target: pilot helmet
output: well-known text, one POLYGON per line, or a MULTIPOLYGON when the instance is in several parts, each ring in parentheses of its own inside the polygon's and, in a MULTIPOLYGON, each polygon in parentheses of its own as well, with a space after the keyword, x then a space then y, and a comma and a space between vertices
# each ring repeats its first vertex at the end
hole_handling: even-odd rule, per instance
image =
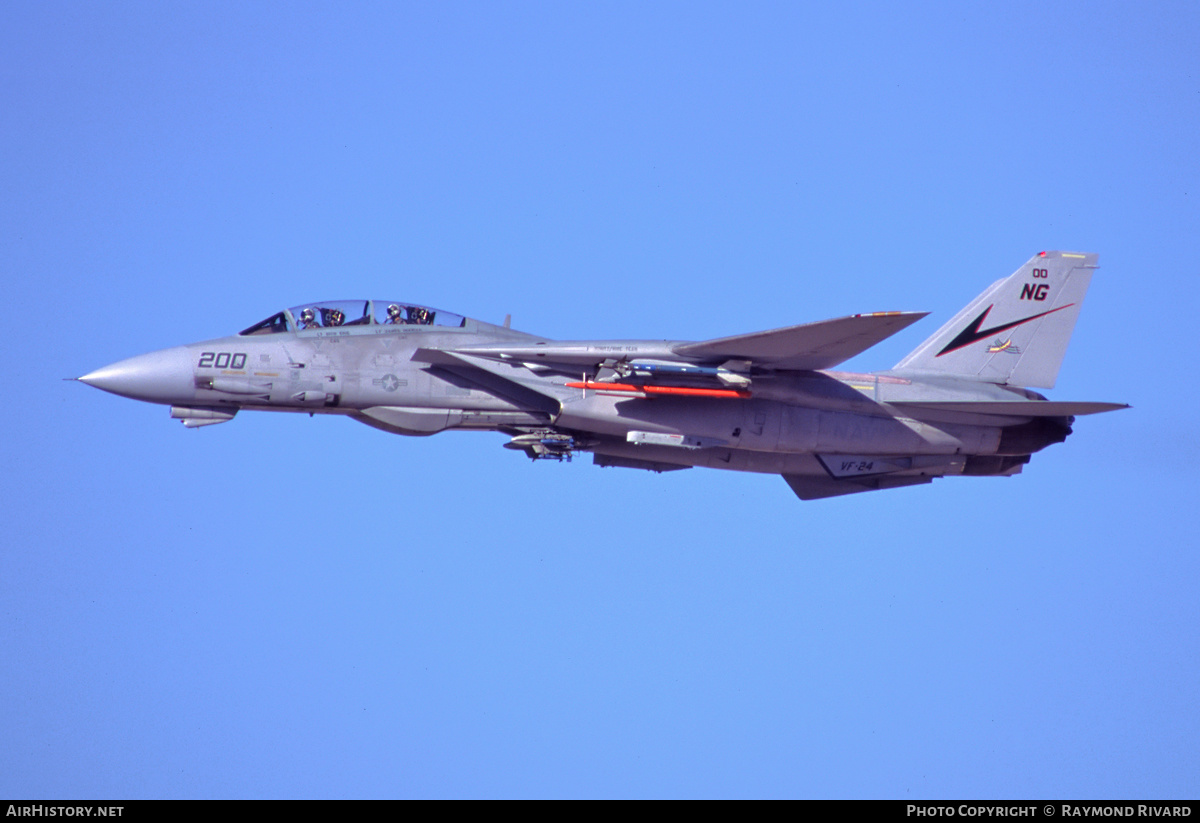
POLYGON ((400 306, 396 304, 390 304, 387 308, 387 315, 393 322, 401 320, 402 311, 400 306))
POLYGON ((302 323, 308 324, 314 322, 315 318, 315 314, 313 308, 306 308, 301 313, 300 319, 302 323))

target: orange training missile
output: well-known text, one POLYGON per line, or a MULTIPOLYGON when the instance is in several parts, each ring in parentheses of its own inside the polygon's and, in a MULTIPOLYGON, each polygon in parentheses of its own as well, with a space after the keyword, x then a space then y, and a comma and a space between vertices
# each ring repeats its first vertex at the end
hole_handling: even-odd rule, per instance
POLYGON ((639 385, 616 383, 588 381, 566 383, 569 388, 591 389, 599 391, 653 395, 666 395, 700 397, 729 398, 750 398, 750 391, 742 389, 714 389, 690 387, 639 385))

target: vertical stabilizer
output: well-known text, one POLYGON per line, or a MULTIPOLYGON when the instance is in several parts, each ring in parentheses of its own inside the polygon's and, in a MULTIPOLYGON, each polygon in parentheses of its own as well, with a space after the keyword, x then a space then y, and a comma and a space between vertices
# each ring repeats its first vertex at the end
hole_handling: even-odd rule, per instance
POLYGON ((1009 277, 996 282, 896 366, 895 370, 966 376, 997 383, 1048 388, 1053 387, 1098 259, 1098 254, 1048 251, 1039 253, 1009 277))

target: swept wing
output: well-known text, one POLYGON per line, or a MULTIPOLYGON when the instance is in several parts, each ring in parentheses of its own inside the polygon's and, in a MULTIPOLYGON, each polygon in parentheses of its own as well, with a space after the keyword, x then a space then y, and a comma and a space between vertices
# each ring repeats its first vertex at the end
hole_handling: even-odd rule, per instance
POLYGON ((814 370, 831 368, 864 351, 926 316, 926 312, 883 312, 856 315, 772 330, 672 346, 674 354, 690 359, 713 362, 732 359, 749 360, 758 365, 787 370, 814 370))

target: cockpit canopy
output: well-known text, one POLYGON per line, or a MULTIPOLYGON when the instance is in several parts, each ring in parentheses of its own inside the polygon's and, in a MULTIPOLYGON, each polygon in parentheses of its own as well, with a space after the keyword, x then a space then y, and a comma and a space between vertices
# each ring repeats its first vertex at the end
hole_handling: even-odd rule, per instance
POLYGON ((359 326, 426 326, 459 327, 465 326, 465 317, 423 306, 395 301, 367 300, 327 301, 305 304, 282 311, 240 332, 242 336, 359 326))

